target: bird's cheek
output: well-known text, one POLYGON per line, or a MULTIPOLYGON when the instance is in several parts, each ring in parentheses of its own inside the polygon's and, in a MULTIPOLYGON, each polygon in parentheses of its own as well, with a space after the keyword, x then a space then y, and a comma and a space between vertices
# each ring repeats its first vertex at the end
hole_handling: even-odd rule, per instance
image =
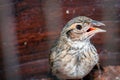
POLYGON ((92 31, 91 32, 87 32, 83 35, 84 37, 84 39, 89 39, 96 34, 92 31))

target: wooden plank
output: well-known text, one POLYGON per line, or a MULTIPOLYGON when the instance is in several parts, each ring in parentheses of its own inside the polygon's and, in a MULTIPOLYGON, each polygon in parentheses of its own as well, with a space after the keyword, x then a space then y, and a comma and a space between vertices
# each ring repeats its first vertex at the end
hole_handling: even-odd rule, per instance
POLYGON ((7 72, 11 72, 10 76, 9 74, 9 79, 14 79, 14 76, 19 76, 17 75, 24 77, 36 74, 44 74, 44 75, 48 73, 49 69, 48 65, 49 67, 48 62, 48 60, 46 59, 42 59, 44 60, 39 60, 30 62, 23 64, 11 67, 10 66, 7 72))
MULTIPOLYGON (((17 51, 13 50, 10 51, 14 52, 11 54, 17 55, 16 59, 9 58, 10 65, 8 67, 8 72, 11 72, 10 78, 13 80, 15 75, 20 75, 21 77, 28 78, 36 75, 38 76, 42 75, 45 76, 49 69, 48 62, 48 58, 50 51, 51 47, 54 43, 54 42, 59 35, 61 31, 64 26, 71 18, 82 15, 87 16, 96 20, 99 20, 106 24, 106 26, 101 28, 108 30, 107 31, 106 33, 101 33, 96 35, 92 38, 92 42, 96 47, 99 53, 100 57, 100 62, 101 62, 103 66, 113 65, 114 66, 119 65, 120 57, 119 53, 120 43, 120 27, 119 29, 120 21, 120 14, 119 16, 120 10, 120 1, 118 0, 96 0, 92 1, 86 0, 74 0, 76 1, 70 0, 61 0, 59 1, 55 0, 51 1, 47 0, 19 0, 15 5, 15 20, 14 24, 16 24, 17 25, 11 28, 15 28, 16 36, 17 40, 12 40, 8 42, 10 43, 3 43, 2 37, 0 32, 0 72, 3 76, 5 75, 4 62, 3 49, 3 45, 7 48, 13 47, 13 46, 17 48, 17 51), (13 61, 18 59, 19 63, 17 64, 13 63, 15 62, 13 61), (47 11, 48 13, 45 12, 47 11)), ((8 18, 12 16, 6 15, 8 16, 8 18)))

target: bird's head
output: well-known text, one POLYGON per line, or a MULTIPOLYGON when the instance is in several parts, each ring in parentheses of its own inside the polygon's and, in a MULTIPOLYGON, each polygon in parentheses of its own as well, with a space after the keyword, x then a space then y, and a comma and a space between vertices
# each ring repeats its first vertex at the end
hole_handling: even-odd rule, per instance
POLYGON ((84 40, 88 40, 97 33, 101 32, 105 32, 107 31, 96 27, 97 26, 104 26, 106 25, 98 21, 90 19, 90 18, 84 16, 80 16, 75 18, 74 18, 68 22, 65 26, 62 31, 61 36, 63 36, 72 40, 78 40, 83 41, 84 40))

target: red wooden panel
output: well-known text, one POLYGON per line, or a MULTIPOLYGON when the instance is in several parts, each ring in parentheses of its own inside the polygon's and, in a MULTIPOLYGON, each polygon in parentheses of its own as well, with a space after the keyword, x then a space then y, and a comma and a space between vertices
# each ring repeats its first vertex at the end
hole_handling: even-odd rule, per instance
MULTIPOLYGON (((92 42, 96 47, 99 53, 100 57, 100 62, 105 70, 105 71, 102 76, 101 80, 105 80, 105 78, 109 77, 109 80, 113 80, 120 77, 117 74, 119 74, 120 56, 120 44, 119 46, 120 40, 120 26, 119 28, 120 22, 120 0, 92 0, 94 1, 86 0, 51 0, 53 1, 47 0, 14 0, 14 1, 10 3, 14 3, 15 4, 11 4, 7 3, 7 5, 3 5, 0 7, 1 11, 0 16, 1 20, 1 24, 3 21, 6 26, 0 25, 0 78, 4 77, 7 77, 5 72, 7 72, 11 75, 7 76, 11 79, 16 79, 15 75, 21 79, 22 80, 29 80, 36 79, 40 80, 41 78, 46 77, 49 70, 48 58, 49 56, 50 50, 56 39, 58 39, 60 33, 65 24, 72 18, 78 16, 87 16, 93 19, 102 21, 102 22, 106 24, 106 26, 101 28, 108 30, 107 31, 106 33, 101 33, 94 36, 91 40, 92 42), (8 55, 7 58, 8 64, 5 63, 6 58, 5 57, 5 53, 6 51, 8 55), (109 71, 116 68, 116 69, 115 72, 111 71, 111 74, 108 74, 109 71), (11 7, 12 5, 12 11, 8 11, 10 9, 7 9, 7 7, 11 7), (5 39, 2 33, 6 33, 5 39), (11 24, 15 24, 13 26, 9 25, 11 24), (113 74, 115 74, 114 76, 110 77, 113 74), (5 13, 6 10, 9 13, 5 13), (10 20, 14 18, 14 21, 10 20), (117 69, 118 72, 116 72, 117 69), (6 39, 8 40, 3 40, 6 39)), ((1 0, 6 4, 7 1, 1 0)))

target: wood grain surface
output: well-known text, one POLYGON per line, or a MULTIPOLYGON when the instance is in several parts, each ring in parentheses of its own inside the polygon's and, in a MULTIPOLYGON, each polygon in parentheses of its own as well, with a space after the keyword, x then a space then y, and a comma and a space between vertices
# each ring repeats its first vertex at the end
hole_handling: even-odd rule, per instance
MULTIPOLYGON (((49 70, 49 64, 48 60, 50 52, 50 50, 52 46, 58 38, 61 31, 65 24, 71 19, 78 16, 86 16, 96 20, 98 20, 106 24, 106 27, 100 27, 107 30, 107 32, 105 33, 100 33, 94 36, 91 40, 92 42, 96 47, 100 56, 100 63, 105 70, 100 80, 120 80, 120 68, 120 26, 119 28, 120 22, 120 0, 91 0, 93 1, 87 0, 4 0, 6 1, 2 0, 0 2, 0 80, 46 80, 48 76, 49 70), (114 69, 116 71, 111 71, 114 69)), ((95 76, 93 80, 99 80, 95 76)), ((94 77, 97 73, 97 71, 94 75, 94 77)))

